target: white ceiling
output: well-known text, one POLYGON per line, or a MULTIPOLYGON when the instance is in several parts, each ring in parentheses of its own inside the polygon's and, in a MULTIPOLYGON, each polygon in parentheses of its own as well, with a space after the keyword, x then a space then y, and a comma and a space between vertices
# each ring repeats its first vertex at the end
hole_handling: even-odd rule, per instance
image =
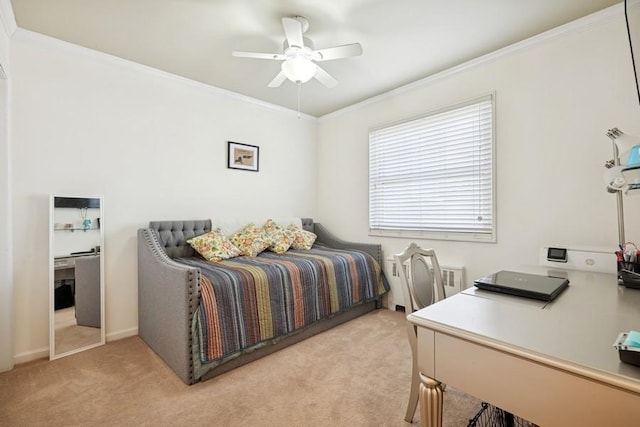
POLYGON ((303 15, 309 20, 310 26, 306 36, 314 41, 316 49, 357 42, 362 43, 364 54, 358 57, 323 62, 322 67, 340 82, 330 90, 314 80, 302 85, 301 111, 317 117, 428 76, 615 4, 621 0, 269 0, 11 0, 18 27, 37 32, 205 83, 292 109, 297 109, 297 86, 287 80, 279 89, 266 86, 280 70, 280 62, 276 61, 231 57, 231 51, 281 52, 284 36, 281 21, 282 16, 303 15))

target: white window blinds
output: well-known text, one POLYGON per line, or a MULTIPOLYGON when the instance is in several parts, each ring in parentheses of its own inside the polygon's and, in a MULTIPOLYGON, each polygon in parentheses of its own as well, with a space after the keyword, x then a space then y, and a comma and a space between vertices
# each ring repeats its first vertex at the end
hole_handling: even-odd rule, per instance
POLYGON ((433 238, 450 238, 468 240, 495 240, 493 172, 493 97, 492 95, 413 120, 371 131, 369 135, 369 221, 372 234, 394 235, 405 234, 420 236, 437 234, 433 238))

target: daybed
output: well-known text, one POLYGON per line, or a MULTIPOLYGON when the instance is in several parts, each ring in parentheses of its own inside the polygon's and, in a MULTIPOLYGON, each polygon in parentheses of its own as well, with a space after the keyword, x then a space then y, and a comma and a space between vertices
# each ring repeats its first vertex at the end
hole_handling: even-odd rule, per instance
POLYGON ((212 231, 212 220, 167 221, 151 222, 148 228, 138 230, 138 277, 139 335, 187 385, 213 377, 380 307, 380 296, 390 289, 380 269, 383 259, 380 245, 349 242, 336 238, 321 225, 308 218, 298 219, 302 228, 318 236, 310 251, 290 250, 282 254, 265 251, 255 257, 243 256, 218 262, 206 261, 185 241, 212 231))

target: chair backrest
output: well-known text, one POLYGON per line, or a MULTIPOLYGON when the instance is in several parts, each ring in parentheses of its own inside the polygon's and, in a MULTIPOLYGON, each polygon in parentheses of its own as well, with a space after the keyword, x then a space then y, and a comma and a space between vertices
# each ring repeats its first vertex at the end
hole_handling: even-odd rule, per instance
POLYGON ((441 300, 445 298, 445 291, 439 264, 434 249, 423 249, 415 243, 411 243, 403 252, 394 256, 401 280, 406 312, 409 313, 425 307, 441 300))
POLYGON ((101 312, 100 259, 100 255, 96 256, 90 256, 80 257, 75 260, 75 307, 77 325, 101 328, 101 312))

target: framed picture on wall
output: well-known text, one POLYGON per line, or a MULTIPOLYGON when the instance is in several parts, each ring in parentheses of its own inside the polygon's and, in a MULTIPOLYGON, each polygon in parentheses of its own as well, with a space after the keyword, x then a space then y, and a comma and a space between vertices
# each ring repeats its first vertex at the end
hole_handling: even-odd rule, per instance
POLYGON ((251 145, 229 141, 228 142, 228 158, 227 167, 233 169, 238 169, 252 171, 259 171, 259 147, 251 145))

